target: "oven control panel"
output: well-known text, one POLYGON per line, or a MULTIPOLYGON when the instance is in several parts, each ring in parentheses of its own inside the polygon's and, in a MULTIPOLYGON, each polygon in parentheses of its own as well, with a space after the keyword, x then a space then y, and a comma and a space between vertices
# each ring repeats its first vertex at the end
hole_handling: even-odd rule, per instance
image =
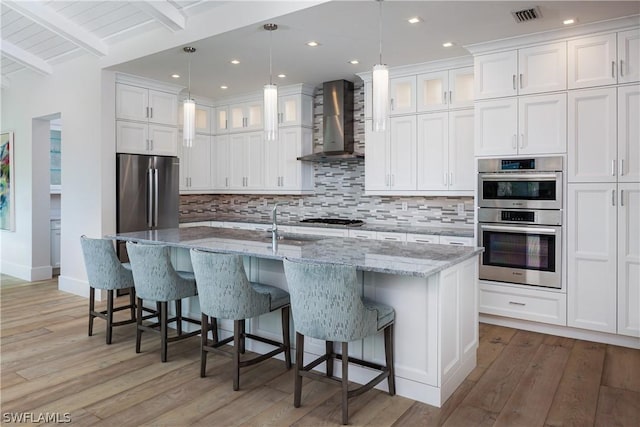
POLYGON ((501 221, 518 222, 526 222, 535 223, 535 211, 507 211, 503 210, 501 213, 501 221))
POLYGON ((478 223, 513 223, 539 225, 548 225, 557 226, 562 225, 562 212, 561 210, 513 209, 479 208, 478 213, 478 223))

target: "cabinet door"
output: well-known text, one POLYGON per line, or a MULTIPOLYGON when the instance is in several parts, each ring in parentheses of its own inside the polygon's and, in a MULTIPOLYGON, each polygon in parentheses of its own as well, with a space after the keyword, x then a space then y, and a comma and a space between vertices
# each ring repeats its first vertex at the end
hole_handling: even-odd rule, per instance
POLYGON ((404 114, 416 112, 416 76, 408 76, 410 77, 390 78, 390 97, 391 95, 390 115, 404 114))
MULTIPOLYGON (((439 190, 443 191, 448 188, 449 128, 449 113, 445 112, 436 113, 417 115, 418 126, 417 149, 417 190, 439 190)), ((471 147, 471 156, 473 156, 471 147)))
POLYGON ((449 71, 449 95, 448 100, 450 109, 473 107, 474 95, 474 67, 463 67, 465 68, 454 69, 449 71))
POLYGON ((121 153, 144 154, 148 154, 149 144, 148 125, 145 123, 140 123, 121 121, 116 121, 116 132, 117 152, 121 153))
POLYGON ((519 69, 518 80, 518 89, 519 95, 553 91, 566 90, 567 86, 567 69, 566 42, 561 42, 557 43, 549 44, 518 50, 518 65, 519 69))
POLYGON ((287 190, 296 190, 301 189, 301 170, 303 166, 302 162, 297 160, 297 157, 301 156, 302 129, 298 128, 284 129, 280 130, 279 141, 280 141, 279 152, 279 165, 280 187, 287 190))
POLYGON ((177 116, 178 108, 177 96, 174 94, 153 90, 149 90, 148 101, 149 99, 149 122, 176 126, 178 122, 177 116))
POLYGON ((148 90, 144 88, 117 83, 116 86, 116 118, 120 119, 140 121, 147 121, 149 113, 148 108, 148 90))
POLYGON ((194 139, 193 146, 186 150, 190 150, 189 173, 189 190, 210 190, 212 186, 211 140, 211 136, 207 135, 197 134, 194 139))
POLYGON ((246 130, 263 130, 263 100, 257 100, 255 101, 246 103, 244 106, 245 116, 245 126, 246 130))
POLYGON ((278 109, 279 119, 278 121, 280 126, 292 126, 301 125, 302 121, 302 110, 301 112, 302 95, 290 95, 279 97, 279 105, 278 109))
POLYGON ((635 29, 618 33, 617 41, 617 45, 619 65, 619 83, 636 82, 640 80, 640 29, 635 29))
POLYGON ((447 71, 434 72, 423 74, 417 76, 417 112, 428 112, 448 109, 449 97, 450 93, 449 88, 449 75, 447 71))
POLYGON ((378 190, 388 190, 389 180, 388 164, 389 142, 389 135, 388 131, 384 132, 372 132, 372 120, 365 120, 365 191, 378 190))
POLYGON ((231 105, 229 108, 229 119, 228 126, 230 131, 235 131, 244 130, 245 126, 245 116, 244 105, 239 104, 237 105, 231 105))
POLYGON ((264 162, 265 158, 264 151, 264 143, 263 132, 253 132, 247 135, 245 146, 245 176, 246 178, 245 185, 247 189, 262 189, 264 185, 264 162))
POLYGON ((618 250, 617 254, 618 262, 618 333, 631 336, 640 337, 640 238, 640 220, 640 184, 636 183, 632 184, 627 183, 619 185, 620 193, 618 212, 618 250))
POLYGON ((195 129, 197 133, 209 134, 212 132, 212 128, 211 124, 212 120, 211 107, 200 105, 196 105, 195 116, 195 129))
POLYGON ((508 155, 517 153, 517 136, 518 102, 516 98, 510 98, 488 101, 476 102, 475 107, 475 156, 498 155, 508 155))
POLYGON ((520 97, 518 110, 519 118, 518 122, 519 126, 519 154, 545 154, 552 153, 557 154, 566 153, 567 117, 567 101, 565 93, 557 94, 520 97))
POLYGON ((617 117, 616 108, 616 88, 605 88, 580 91, 569 91, 568 99, 568 182, 615 182, 617 149, 616 138, 617 117))
POLYGON ((51 268, 60 268, 61 241, 60 221, 51 221, 50 238, 50 252, 51 268))
POLYGON ((230 177, 229 172, 232 162, 230 159, 230 140, 228 135, 220 135, 214 137, 212 143, 212 169, 213 187, 216 189, 225 189, 229 187, 230 183, 230 177))
POLYGON ((279 190, 281 185, 281 170, 282 164, 280 144, 287 138, 284 136, 285 130, 281 128, 278 133, 278 140, 264 142, 265 157, 264 168, 264 188, 268 190, 279 190))
POLYGON ((216 133, 223 133, 229 131, 229 110, 227 106, 217 107, 215 110, 215 117, 216 115, 215 125, 216 133))
POLYGON ((177 141, 178 133, 176 128, 167 126, 153 125, 149 124, 149 134, 150 154, 169 156, 177 156, 177 141))
POLYGON ((640 85, 618 87, 618 182, 640 182, 640 85))
POLYGON ((473 191, 475 187, 477 177, 475 169, 474 154, 474 110, 468 110, 451 111, 449 114, 449 145, 448 151, 449 179, 449 190, 462 191, 473 191))
POLYGON ((516 83, 517 65, 517 51, 510 51, 484 55, 479 55, 474 57, 475 95, 475 99, 484 99, 517 95, 516 83))
POLYGON ((395 190, 415 190, 417 181, 416 172, 417 163, 416 158, 416 115, 396 117, 390 118, 389 167, 391 188, 395 190))
POLYGON ((568 56, 568 88, 572 89, 614 84, 617 82, 616 70, 616 33, 589 37, 569 41, 567 46, 568 56))
POLYGON ((616 255, 617 244, 616 221, 616 184, 570 184, 568 188, 567 253, 567 272, 568 326, 612 333, 616 332, 616 313, 617 297, 616 274, 617 270, 616 255))

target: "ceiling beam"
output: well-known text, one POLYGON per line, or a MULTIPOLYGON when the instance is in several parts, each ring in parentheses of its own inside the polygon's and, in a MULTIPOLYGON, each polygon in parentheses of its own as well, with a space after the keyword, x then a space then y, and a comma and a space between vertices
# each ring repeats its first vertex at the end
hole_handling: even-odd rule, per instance
POLYGON ((26 51, 5 40, 0 40, 0 44, 2 55, 28 68, 41 74, 47 75, 52 74, 53 70, 50 64, 49 64, 41 58, 26 51))
POLYGON ((133 4, 146 13, 150 15, 156 20, 174 32, 184 29, 186 24, 186 18, 180 11, 167 1, 141 1, 133 2, 133 4))
POLYGON ((59 36, 62 37, 81 48, 99 57, 108 55, 108 47, 103 41, 92 33, 86 30, 42 3, 30 1, 29 2, 9 0, 3 0, 3 4, 59 36))

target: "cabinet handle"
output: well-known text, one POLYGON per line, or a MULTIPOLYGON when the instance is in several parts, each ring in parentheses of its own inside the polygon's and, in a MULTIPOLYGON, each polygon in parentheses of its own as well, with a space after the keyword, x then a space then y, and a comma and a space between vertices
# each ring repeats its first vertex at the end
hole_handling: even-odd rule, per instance
POLYGON ((612 160, 611 163, 611 176, 615 176, 616 172, 615 174, 616 163, 615 160, 612 160))
POLYGON ((509 304, 512 305, 524 306, 527 304, 518 302, 510 301, 509 301, 509 304))
POLYGON ((153 118, 153 107, 150 107, 150 118, 153 118))
POLYGON ((228 129, 228 121, 229 120, 225 119, 224 129, 228 129))
POLYGON ((149 151, 150 149, 149 141, 150 140, 146 139, 146 150, 149 151))
POLYGON ((461 242, 450 242, 447 244, 452 245, 459 245, 463 246, 465 244, 461 242))
POLYGON ((516 76, 517 75, 513 74, 512 82, 513 88, 513 90, 516 90, 516 76))
POLYGON ((444 91, 443 96, 443 104, 445 104, 446 106, 447 102, 447 93, 448 92, 444 91))
POLYGON ((447 173, 445 172, 443 172, 443 183, 445 187, 446 187, 448 183, 447 178, 447 173))
POLYGON ((621 77, 625 76, 624 75, 623 70, 623 61, 621 58, 620 63, 620 70, 619 72, 621 77))
POLYGON ((387 188, 390 184, 390 181, 388 173, 386 176, 385 174, 385 186, 387 186, 387 188))
POLYGON ((515 149, 517 148, 517 136, 515 133, 512 138, 512 148, 515 149))
POLYGON ((615 201, 616 194, 616 190, 612 190, 612 206, 616 206, 616 199, 615 201))
POLYGON ((615 61, 612 61, 612 66, 611 71, 612 71, 611 75, 612 73, 612 78, 615 78, 615 61))
POLYGON ((146 116, 144 117, 149 118, 149 108, 147 105, 146 110, 146 116))
POLYGON ((452 91, 449 91, 449 104, 453 104, 452 91))
POLYGON ((619 176, 623 176, 624 174, 624 159, 621 159, 620 162, 619 176))
POLYGON ((154 149, 154 143, 153 139, 150 139, 150 151, 153 151, 154 149))
POLYGON ((228 181, 229 180, 228 177, 225 177, 225 187, 228 187, 229 186, 228 181))
POLYGON ((453 173, 451 172, 449 172, 449 185, 453 185, 453 173))
POLYGON ((524 88, 523 87, 523 75, 521 72, 519 75, 519 81, 520 89, 524 88))
POLYGON ((624 191, 622 188, 620 191, 620 206, 624 206, 624 201, 623 197, 624 195, 624 191))

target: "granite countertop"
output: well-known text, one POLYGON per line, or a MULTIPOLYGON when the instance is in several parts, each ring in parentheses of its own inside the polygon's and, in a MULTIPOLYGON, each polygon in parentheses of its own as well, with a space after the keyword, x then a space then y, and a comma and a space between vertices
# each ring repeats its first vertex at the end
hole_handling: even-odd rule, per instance
MULTIPOLYGON (((320 228, 349 229, 382 232, 391 232, 423 234, 453 236, 458 237, 474 237, 474 231, 473 226, 457 227, 431 226, 397 225, 393 225, 373 223, 365 223, 359 226, 350 226, 312 223, 303 223, 299 221, 295 221, 279 220, 277 225, 282 226, 309 227, 320 228)), ((271 220, 263 219, 249 219, 239 216, 218 216, 208 219, 198 219, 182 221, 184 223, 210 221, 247 223, 254 224, 271 224, 271 220)))
POLYGON ((150 243, 162 243, 173 247, 190 248, 230 253, 237 253, 260 258, 279 259, 287 258, 300 261, 354 265, 358 270, 419 277, 427 277, 475 256, 484 250, 482 248, 442 245, 423 244, 302 235, 283 233, 284 239, 280 240, 276 252, 272 248, 271 234, 259 231, 229 229, 210 227, 190 227, 125 233, 106 236, 119 240, 126 240, 150 243))

